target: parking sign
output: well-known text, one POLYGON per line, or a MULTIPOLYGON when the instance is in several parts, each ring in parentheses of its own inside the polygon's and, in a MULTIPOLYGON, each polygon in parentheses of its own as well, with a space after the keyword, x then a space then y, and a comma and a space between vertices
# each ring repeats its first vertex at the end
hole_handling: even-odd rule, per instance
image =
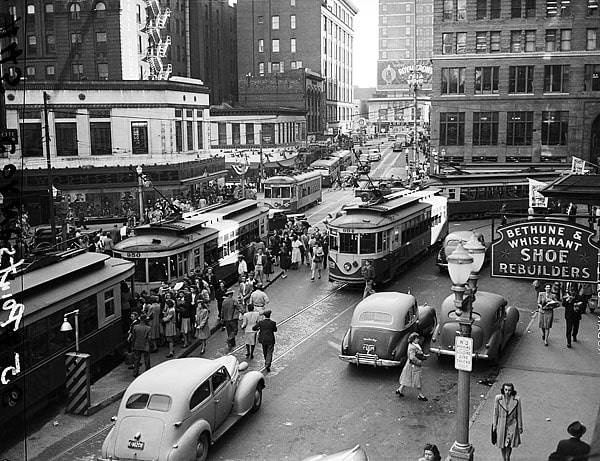
POLYGON ((473 338, 458 336, 455 339, 455 367, 457 370, 468 371, 472 371, 473 338))

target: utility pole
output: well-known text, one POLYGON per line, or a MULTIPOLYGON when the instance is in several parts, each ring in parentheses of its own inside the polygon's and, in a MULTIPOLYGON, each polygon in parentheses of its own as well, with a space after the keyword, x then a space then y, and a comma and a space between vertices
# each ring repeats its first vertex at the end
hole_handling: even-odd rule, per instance
POLYGON ((414 0, 413 11, 414 16, 413 19, 414 34, 413 53, 413 69, 414 113, 414 130, 413 153, 413 168, 417 169, 418 161, 418 130, 417 132, 418 124, 417 120, 418 118, 418 99, 417 95, 419 82, 417 71, 417 0, 414 0))
POLYGON ((56 225, 54 208, 53 181, 50 146, 50 134, 48 116, 48 100, 51 98, 47 92, 43 92, 44 117, 45 129, 45 141, 47 164, 48 190, 49 196, 49 207, 50 221, 52 245, 54 248, 56 245, 56 225))

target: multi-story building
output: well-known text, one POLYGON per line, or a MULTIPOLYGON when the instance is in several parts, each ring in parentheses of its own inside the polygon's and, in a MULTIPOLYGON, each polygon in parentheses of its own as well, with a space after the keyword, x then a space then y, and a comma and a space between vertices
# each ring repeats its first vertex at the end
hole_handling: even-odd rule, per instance
POLYGON ((379 43, 377 71, 377 94, 368 101, 368 120, 382 131, 388 130, 399 124, 414 124, 415 115, 420 126, 429 124, 429 98, 431 91, 431 66, 433 27, 433 0, 379 0, 379 43))
POLYGON ((456 163, 480 163, 509 164, 517 162, 569 162, 573 155, 596 163, 600 150, 600 28, 598 0, 542 0, 450 0, 435 3, 431 144, 442 155, 441 160, 456 163))
POLYGON ((26 2, 10 0, 1 6, 14 18, 21 17, 17 41, 25 50, 23 75, 28 81, 119 80, 166 80, 172 75, 201 79, 210 90, 211 102, 237 101, 236 7, 227 0, 106 0, 79 2, 33 0, 26 2))
MULTIPOLYGON (((321 132, 326 129, 332 134, 335 130, 345 131, 350 130, 352 124, 353 90, 352 80, 353 58, 353 20, 358 11, 350 0, 238 0, 238 15, 245 19, 238 22, 238 70, 240 75, 259 80, 273 74, 284 74, 287 70, 308 69, 323 78, 322 87, 325 101, 323 126, 318 127, 321 132)), ((265 95, 275 93, 268 84, 258 83, 263 89, 265 95)), ((240 101, 244 101, 245 85, 240 85, 240 101)), ((283 95, 281 101, 275 101, 276 105, 285 106, 287 96, 283 95)), ((254 97, 257 85, 252 85, 254 97)), ((311 85, 300 85, 311 90, 311 85)), ((270 98, 269 106, 275 102, 270 98)), ((274 82, 278 79, 266 79, 274 82)))

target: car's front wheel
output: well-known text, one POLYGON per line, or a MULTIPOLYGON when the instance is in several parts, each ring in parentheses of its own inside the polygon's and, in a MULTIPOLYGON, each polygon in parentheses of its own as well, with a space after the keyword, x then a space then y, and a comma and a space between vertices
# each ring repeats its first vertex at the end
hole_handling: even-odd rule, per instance
POLYGON ((208 433, 204 431, 199 437, 196 446, 196 454, 195 461, 206 461, 208 458, 209 445, 210 445, 208 433))
POLYGON ((256 412, 260 409, 262 402, 262 388, 259 383, 256 388, 254 392, 254 402, 252 407, 251 410, 252 413, 256 412))

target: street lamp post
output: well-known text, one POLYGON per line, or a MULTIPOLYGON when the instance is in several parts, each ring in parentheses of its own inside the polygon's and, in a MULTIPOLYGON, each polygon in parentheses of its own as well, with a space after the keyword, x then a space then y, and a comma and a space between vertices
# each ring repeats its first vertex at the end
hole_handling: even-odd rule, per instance
MULTIPOLYGON (((485 253, 485 248, 474 234, 464 246, 460 243, 454 251, 448 258, 448 271, 453 284, 452 289, 455 295, 455 312, 458 317, 460 337, 471 339, 472 325, 472 306, 475 299, 475 295, 479 273, 483 264, 485 253), (464 286, 468 283, 468 289, 464 286)), ((450 460, 454 461, 463 460, 473 461, 474 449, 469 440, 470 398, 470 372, 459 368, 458 373, 457 422, 456 439, 450 450, 450 460)))
POLYGON ((75 350, 78 354, 79 350, 79 309, 74 310, 74 311, 64 314, 63 324, 61 325, 60 330, 62 332, 68 332, 74 330, 68 320, 68 317, 72 315, 75 317, 75 350))
POLYGON ((138 181, 138 196, 139 208, 140 220, 140 224, 144 224, 144 217, 143 194, 143 177, 142 175, 143 169, 141 165, 136 166, 136 170, 138 181))

